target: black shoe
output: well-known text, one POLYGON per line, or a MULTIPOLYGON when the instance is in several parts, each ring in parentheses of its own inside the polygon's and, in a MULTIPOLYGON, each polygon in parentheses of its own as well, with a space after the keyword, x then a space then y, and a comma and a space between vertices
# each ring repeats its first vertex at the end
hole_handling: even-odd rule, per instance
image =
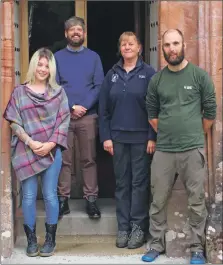
POLYGON ((127 247, 129 238, 129 232, 125 231, 118 231, 118 234, 116 240, 116 247, 120 248, 124 248, 127 247))
POLYGON ((93 196, 89 196, 88 200, 86 202, 86 213, 88 214, 89 218, 94 219, 98 219, 102 216, 101 215, 100 211, 97 206, 95 197, 93 196))
POLYGON ((40 250, 39 255, 43 257, 45 257, 52 256, 54 252, 56 245, 55 239, 56 237, 57 224, 49 224, 45 223, 46 231, 45 241, 44 244, 40 250))
POLYGON ((37 241, 36 233, 36 229, 34 226, 33 232, 29 227, 29 226, 24 224, 23 227, 24 225, 24 230, 26 234, 27 238, 28 245, 26 251, 27 256, 31 257, 35 257, 39 255, 39 251, 37 241))
POLYGON ((70 213, 70 211, 68 201, 68 197, 60 196, 58 197, 59 203, 59 218, 62 218, 64 214, 65 215, 66 215, 70 213))
POLYGON ((128 244, 128 248, 131 249, 140 248, 145 242, 145 235, 144 233, 138 225, 134 224, 133 225, 132 229, 129 239, 128 244))

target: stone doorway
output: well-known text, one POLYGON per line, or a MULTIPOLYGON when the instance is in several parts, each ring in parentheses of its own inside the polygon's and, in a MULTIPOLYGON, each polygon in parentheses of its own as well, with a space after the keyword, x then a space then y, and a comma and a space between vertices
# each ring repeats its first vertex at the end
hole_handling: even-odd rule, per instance
MULTIPOLYGON (((104 2, 94 1, 88 1, 81 6, 69 1, 29 1, 29 26, 30 32, 29 45, 29 58, 39 48, 44 46, 49 48, 54 52, 58 51, 66 46, 66 41, 64 37, 64 33, 63 24, 65 20, 71 16, 83 13, 87 22, 87 39, 86 43, 89 48, 97 52, 101 58, 105 74, 118 60, 117 53, 117 45, 119 36, 125 31, 135 31, 141 39, 143 46, 143 57, 145 54, 145 40, 146 36, 145 25, 145 16, 146 18, 145 8, 146 2, 122 1, 108 1, 104 2)), ((98 172, 99 198, 113 198, 115 189, 115 179, 113 171, 112 160, 111 156, 104 151, 98 135, 97 142, 97 160, 98 172)), ((79 199, 83 197, 82 187, 83 183, 79 162, 79 152, 78 143, 75 139, 73 162, 72 179, 72 187, 71 198, 75 199, 79 199)), ((39 187, 38 198, 42 199, 41 189, 39 187)))

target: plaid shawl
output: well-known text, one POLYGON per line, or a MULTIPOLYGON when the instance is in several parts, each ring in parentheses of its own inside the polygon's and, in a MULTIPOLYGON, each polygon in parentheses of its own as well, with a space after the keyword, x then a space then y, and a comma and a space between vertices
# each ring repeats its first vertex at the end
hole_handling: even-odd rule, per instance
MULTIPOLYGON (((19 85, 13 91, 9 102, 3 115, 5 119, 22 127, 29 136, 34 140, 42 142, 53 142, 60 146, 63 149, 67 149, 67 135, 70 118, 70 114, 67 97, 63 89, 59 89, 55 90, 48 88, 47 92, 43 95, 35 93, 25 85, 19 85)), ((12 132, 11 149, 12 165, 15 171, 17 178, 21 181, 39 173, 48 168, 52 164, 53 159, 50 154, 43 157, 37 155, 22 141, 18 137, 14 132, 12 132)))

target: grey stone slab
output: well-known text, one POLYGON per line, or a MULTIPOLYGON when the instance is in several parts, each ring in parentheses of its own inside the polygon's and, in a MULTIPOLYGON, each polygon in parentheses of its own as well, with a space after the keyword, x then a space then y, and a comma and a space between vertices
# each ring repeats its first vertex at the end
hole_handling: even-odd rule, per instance
MULTIPOLYGON (((98 205, 101 211, 101 219, 97 220, 93 220, 88 217, 85 211, 85 200, 81 199, 76 200, 70 200, 69 204, 71 212, 69 215, 66 215, 59 221, 57 234, 60 235, 115 235, 117 231, 117 225, 115 203, 115 199, 98 199, 98 205)), ((38 234, 41 235, 45 233, 45 215, 44 204, 42 200, 37 200, 37 214, 36 229, 38 234)), ((17 217, 17 235, 24 235, 23 226, 23 217, 17 217)))

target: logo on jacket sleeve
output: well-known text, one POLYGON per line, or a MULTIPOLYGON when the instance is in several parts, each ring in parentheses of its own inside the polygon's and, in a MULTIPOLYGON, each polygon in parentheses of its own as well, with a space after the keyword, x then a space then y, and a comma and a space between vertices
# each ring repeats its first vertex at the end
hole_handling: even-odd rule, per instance
POLYGON ((111 81, 114 82, 116 82, 119 76, 117 75, 119 74, 113 74, 112 77, 111 81))

